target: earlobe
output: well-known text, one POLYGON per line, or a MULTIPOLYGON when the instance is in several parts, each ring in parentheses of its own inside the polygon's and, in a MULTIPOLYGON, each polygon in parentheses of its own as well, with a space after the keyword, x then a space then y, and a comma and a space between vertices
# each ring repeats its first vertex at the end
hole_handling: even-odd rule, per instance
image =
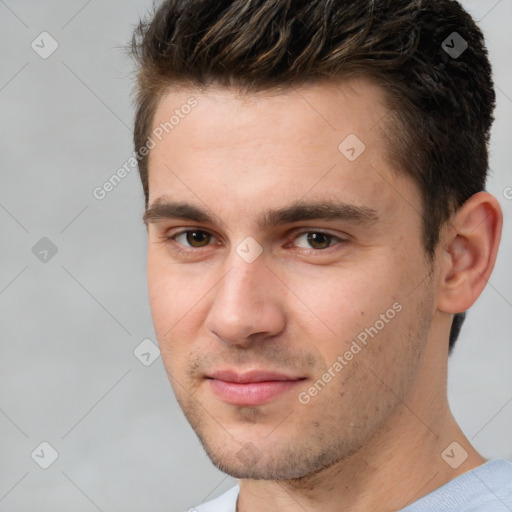
POLYGON ((443 312, 453 314, 465 311, 475 302, 483 290, 492 272, 495 263, 501 235, 503 216, 501 208, 496 198, 487 192, 481 192, 474 195, 457 210, 451 220, 440 241, 440 245, 442 252, 441 272, 438 293, 438 309, 443 312))

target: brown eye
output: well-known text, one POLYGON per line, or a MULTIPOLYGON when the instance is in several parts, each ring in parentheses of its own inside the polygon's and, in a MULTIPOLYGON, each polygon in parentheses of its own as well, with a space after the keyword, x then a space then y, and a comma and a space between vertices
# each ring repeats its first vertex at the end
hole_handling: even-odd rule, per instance
POLYGON ((185 233, 186 237, 186 242, 192 247, 202 247, 206 246, 210 243, 211 239, 211 235, 203 231, 188 231, 185 233))
POLYGON ((323 249, 329 247, 333 237, 327 234, 323 233, 317 233, 308 233, 307 240, 311 247, 315 249, 323 249))

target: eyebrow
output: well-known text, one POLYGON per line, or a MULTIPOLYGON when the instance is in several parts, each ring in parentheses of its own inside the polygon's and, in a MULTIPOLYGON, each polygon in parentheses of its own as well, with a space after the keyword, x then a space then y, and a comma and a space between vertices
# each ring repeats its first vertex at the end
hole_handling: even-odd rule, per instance
MULTIPOLYGON (((283 208, 267 210, 257 218, 257 225, 261 228, 270 228, 303 221, 314 220, 338 220, 370 225, 379 221, 377 211, 368 207, 351 205, 343 202, 322 201, 318 202, 297 202, 283 208)), ((214 215, 203 209, 189 203, 157 200, 147 208, 143 216, 143 222, 147 224, 169 219, 178 219, 191 221, 199 223, 218 224, 225 224, 218 216, 214 215)))

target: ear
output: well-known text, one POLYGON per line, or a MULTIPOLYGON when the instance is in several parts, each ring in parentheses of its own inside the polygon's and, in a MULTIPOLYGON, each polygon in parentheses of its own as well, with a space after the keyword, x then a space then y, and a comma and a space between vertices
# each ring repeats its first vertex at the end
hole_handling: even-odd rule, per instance
POLYGON ((453 314, 465 311, 473 305, 483 290, 493 270, 501 237, 503 214, 497 199, 489 193, 481 192, 474 195, 463 204, 455 213, 442 231, 439 248, 440 253, 440 271, 438 289, 438 309, 443 312, 453 314))

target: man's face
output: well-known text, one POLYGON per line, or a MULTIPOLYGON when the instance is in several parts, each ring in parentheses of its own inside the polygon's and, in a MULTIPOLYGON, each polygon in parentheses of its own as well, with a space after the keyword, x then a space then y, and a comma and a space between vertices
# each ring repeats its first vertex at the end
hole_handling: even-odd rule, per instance
POLYGON ((399 413, 404 399, 426 393, 428 381, 418 378, 435 308, 435 293, 422 243, 420 193, 411 180, 388 164, 381 128, 385 111, 380 89, 364 80, 304 87, 286 93, 238 96, 234 90, 210 88, 204 92, 183 91, 164 97, 156 112, 153 129, 173 117, 172 128, 150 152, 148 236, 148 283, 153 322, 166 369, 181 407, 213 462, 222 470, 238 478, 297 478, 317 472, 355 453, 399 413))

